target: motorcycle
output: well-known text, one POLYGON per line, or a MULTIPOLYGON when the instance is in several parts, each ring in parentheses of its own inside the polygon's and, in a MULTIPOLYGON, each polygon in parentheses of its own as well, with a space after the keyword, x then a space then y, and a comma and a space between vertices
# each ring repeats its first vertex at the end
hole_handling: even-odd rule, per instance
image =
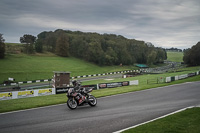
POLYGON ((73 88, 70 88, 67 93, 68 100, 67 101, 67 105, 71 110, 72 108, 72 110, 77 108, 77 106, 87 105, 88 104, 93 107, 96 106, 97 102, 97 100, 94 96, 89 93, 92 92, 93 89, 85 90, 87 89, 83 88, 79 91, 77 91, 73 88))

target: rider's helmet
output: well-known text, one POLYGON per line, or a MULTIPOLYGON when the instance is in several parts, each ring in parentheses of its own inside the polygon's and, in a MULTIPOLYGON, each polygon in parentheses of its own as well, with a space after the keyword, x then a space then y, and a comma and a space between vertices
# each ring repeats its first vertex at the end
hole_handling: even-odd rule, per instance
POLYGON ((75 80, 72 81, 73 86, 76 86, 77 85, 77 81, 75 80))
POLYGON ((78 80, 73 80, 72 82, 73 86, 81 86, 81 82, 77 81, 78 80))

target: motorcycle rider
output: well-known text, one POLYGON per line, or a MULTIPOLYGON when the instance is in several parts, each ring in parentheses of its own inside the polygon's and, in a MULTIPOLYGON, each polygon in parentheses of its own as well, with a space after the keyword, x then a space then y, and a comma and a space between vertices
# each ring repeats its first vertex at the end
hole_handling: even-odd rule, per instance
POLYGON ((83 93, 81 86, 81 83, 76 80, 73 80, 72 83, 76 92, 77 92, 79 97, 80 97, 79 101, 79 105, 80 104, 85 101, 85 96, 84 96, 80 93, 83 93))

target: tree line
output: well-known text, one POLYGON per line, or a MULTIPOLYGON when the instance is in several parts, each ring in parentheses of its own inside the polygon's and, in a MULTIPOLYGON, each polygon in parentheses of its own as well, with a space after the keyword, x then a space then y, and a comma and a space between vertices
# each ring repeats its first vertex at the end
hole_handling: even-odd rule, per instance
POLYGON ((154 45, 150 43, 145 43, 144 41, 140 41, 133 39, 128 39, 120 35, 110 34, 86 33, 78 31, 74 31, 64 30, 59 29, 53 32, 51 31, 48 32, 44 31, 37 35, 37 39, 35 43, 35 48, 36 52, 40 52, 47 51, 52 52, 60 56, 65 56, 63 57, 71 56, 79 58, 100 65, 117 65, 122 64, 127 65, 131 65, 135 63, 151 64, 160 63, 167 58, 166 52, 163 48, 154 47, 154 45))
POLYGON ((190 66, 199 66, 200 64, 200 42, 197 43, 197 44, 188 49, 184 50, 184 55, 183 59, 184 63, 189 65, 190 66))
POLYGON ((151 64, 162 63, 167 57, 166 51, 162 48, 155 47, 153 44, 133 39, 128 39, 120 35, 110 34, 87 33, 79 31, 74 31, 58 29, 54 31, 45 31, 38 34, 37 38, 31 35, 26 34, 20 38, 20 42, 24 44, 24 52, 28 54, 32 54, 35 52, 41 53, 46 51, 54 53, 60 56, 66 57, 71 56, 82 59, 86 61, 92 62, 99 65, 117 65, 121 64, 126 65, 132 65, 135 63, 147 64, 151 64))

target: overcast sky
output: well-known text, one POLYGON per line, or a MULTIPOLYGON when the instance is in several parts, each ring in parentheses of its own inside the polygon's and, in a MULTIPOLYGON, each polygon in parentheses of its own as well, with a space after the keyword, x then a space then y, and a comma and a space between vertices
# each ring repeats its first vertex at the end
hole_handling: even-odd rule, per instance
POLYGON ((127 38, 141 40, 152 43, 158 47, 170 48, 173 47, 184 49, 185 48, 189 48, 197 43, 200 39, 200 0, 0 0, 0 33, 2 33, 6 42, 15 42, 19 43, 19 38, 25 34, 30 34, 35 36, 44 31, 53 31, 57 29, 72 30, 72 31, 95 32, 102 34, 104 33, 121 35, 127 38))

